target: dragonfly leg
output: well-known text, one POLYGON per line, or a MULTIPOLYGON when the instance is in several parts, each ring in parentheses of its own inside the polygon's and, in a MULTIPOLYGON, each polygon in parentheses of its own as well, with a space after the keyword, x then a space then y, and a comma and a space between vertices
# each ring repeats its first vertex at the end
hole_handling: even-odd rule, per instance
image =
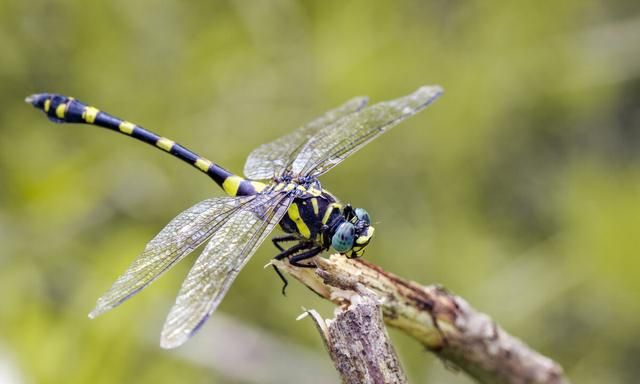
POLYGON ((316 268, 315 264, 300 263, 300 261, 308 259, 313 257, 321 253, 322 249, 319 245, 315 247, 310 249, 304 252, 299 253, 290 257, 289 262, 290 264, 298 267, 309 268, 316 268))
POLYGON ((286 296, 286 288, 288 285, 288 281, 284 275, 282 273, 277 267, 278 266, 273 265, 273 267, 276 273, 283 283, 283 285, 281 291, 282 295, 285 296, 286 296))
MULTIPOLYGON (((301 242, 287 249, 282 248, 279 243, 281 242, 297 240, 299 239, 293 235, 284 235, 286 236, 276 237, 272 239, 273 242, 276 247, 282 251, 273 258, 277 260, 282 260, 292 256, 299 252, 303 251, 310 248, 313 244, 301 242)), ((283 283, 282 292, 283 295, 286 295, 286 288, 288 285, 288 281, 277 267, 273 265, 275 271, 283 283)))
POLYGON ((284 236, 280 236, 274 237, 273 236, 272 241, 275 247, 279 249, 279 251, 284 252, 285 250, 280 244, 280 243, 285 242, 299 240, 295 235, 282 235, 284 236))
POLYGON ((282 260, 290 257, 302 251, 309 249, 314 245, 309 243, 303 242, 298 242, 300 243, 294 245, 287 249, 282 250, 282 251, 275 256, 274 255, 274 259, 278 260, 282 260))
MULTIPOLYGON (((315 264, 300 263, 300 261, 308 259, 317 255, 322 251, 322 248, 311 242, 301 242, 285 250, 284 250, 274 257, 277 260, 282 260, 289 257, 289 263, 297 267, 308 268, 315 268, 315 264)), ((286 295, 286 288, 288 285, 288 281, 277 267, 274 265, 274 269, 278 276, 283 281, 282 294, 286 295)), ((276 246, 280 248, 279 244, 276 242, 289 241, 294 239, 288 239, 288 235, 281 238, 274 238, 273 241, 276 246), (282 238, 287 238, 286 240, 282 238)))

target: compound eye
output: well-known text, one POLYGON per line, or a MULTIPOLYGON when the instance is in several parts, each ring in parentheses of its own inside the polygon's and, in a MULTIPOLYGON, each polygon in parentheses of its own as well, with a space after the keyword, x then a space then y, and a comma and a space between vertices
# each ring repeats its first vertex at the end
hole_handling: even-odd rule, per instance
POLYGON ((361 208, 356 208, 355 211, 355 213, 358 218, 359 219, 366 222, 367 224, 371 224, 370 219, 368 212, 365 209, 361 208))
POLYGON ((355 237, 355 226, 349 222, 345 222, 340 224, 332 238, 332 246, 337 252, 344 253, 351 249, 353 245, 355 237))

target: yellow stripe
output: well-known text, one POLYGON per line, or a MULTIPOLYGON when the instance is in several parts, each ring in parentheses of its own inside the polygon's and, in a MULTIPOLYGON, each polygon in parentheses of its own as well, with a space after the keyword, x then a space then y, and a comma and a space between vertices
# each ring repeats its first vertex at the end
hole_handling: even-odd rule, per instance
POLYGON ((373 235, 375 230, 374 227, 370 226, 369 226, 366 234, 361 236, 356 239, 355 243, 358 244, 364 244, 368 242, 371 238, 373 235))
POLYGON ((328 221, 334 209, 341 209, 341 205, 338 203, 333 203, 331 204, 330 204, 325 212, 322 222, 323 224, 327 224, 328 221))
POLYGON ((87 106, 84 110, 82 114, 82 117, 84 121, 90 124, 93 124, 99 111, 98 109, 90 106, 87 106))
POLYGON ((253 186, 256 191, 256 192, 260 192, 264 190, 266 188, 266 184, 259 182, 255 181, 251 181, 252 186, 253 186))
POLYGON ((209 169, 212 164, 212 162, 206 159, 202 158, 198 158, 194 164, 194 165, 202 171, 206 173, 209 169))
POLYGON ((51 101, 52 100, 49 99, 45 100, 44 106, 44 110, 45 112, 49 112, 50 107, 51 103, 51 101))
POLYGON ((230 176, 224 181, 222 186, 226 193, 231 196, 236 196, 241 183, 244 179, 242 177, 234 175, 235 176, 230 176))
POLYGON ((302 236, 308 239, 312 236, 308 227, 301 217, 297 203, 290 204, 288 211, 288 215, 292 221, 296 224, 298 231, 302 236))
POLYGON ((313 196, 317 196, 315 197, 321 196, 322 192, 322 191, 313 187, 309 189, 306 191, 312 195, 313 196))
POLYGON ((119 128, 120 131, 126 134, 131 135, 135 127, 135 124, 132 123, 127 121, 124 121, 120 123, 119 128))
POLYGON ((164 137, 162 137, 156 142, 156 146, 168 152, 170 152, 173 147, 175 144, 175 142, 171 140, 164 137))
POLYGON ((285 187, 283 186, 287 185, 284 183, 280 183, 276 185, 274 189, 275 192, 279 191, 285 187))
POLYGON ((56 116, 61 119, 63 119, 65 115, 67 106, 66 104, 61 104, 56 107, 56 116))
POLYGON ((317 198, 312 198, 311 201, 312 207, 315 215, 317 216, 319 213, 319 208, 317 198))

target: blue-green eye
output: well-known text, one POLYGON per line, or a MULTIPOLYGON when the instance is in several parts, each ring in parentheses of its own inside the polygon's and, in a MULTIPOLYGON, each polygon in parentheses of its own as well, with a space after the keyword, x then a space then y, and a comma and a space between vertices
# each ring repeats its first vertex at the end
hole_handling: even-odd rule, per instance
POLYGON ((358 218, 359 219, 364 221, 368 224, 370 224, 370 218, 368 213, 365 209, 361 208, 356 208, 355 211, 355 213, 358 218))
POLYGON ((349 222, 345 222, 340 224, 332 238, 332 246, 337 252, 343 253, 351 249, 353 245, 355 236, 355 228, 353 224, 349 222))

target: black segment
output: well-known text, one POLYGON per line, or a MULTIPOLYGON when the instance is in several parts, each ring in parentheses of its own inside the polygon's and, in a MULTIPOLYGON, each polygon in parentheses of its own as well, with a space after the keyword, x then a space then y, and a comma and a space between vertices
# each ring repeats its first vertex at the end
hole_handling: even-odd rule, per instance
MULTIPOLYGON (((162 137, 137 125, 130 134, 120 130, 120 126, 124 121, 101 111, 98 112, 93 123, 89 123, 84 120, 83 115, 88 107, 87 105, 75 99, 56 94, 41 93, 33 95, 27 98, 26 101, 46 113, 50 120, 59 123, 83 123, 101 127, 118 132, 137 139, 158 148, 155 143, 162 137), (57 108, 63 104, 66 106, 63 119, 57 116, 57 108), (48 110, 44 111, 48 102, 48 110)), ((202 158, 199 155, 176 143, 169 153, 180 159, 201 170, 195 166, 195 161, 202 158)), ((220 187, 226 179, 233 174, 216 164, 212 164, 205 173, 211 177, 220 187)), ((255 190, 252 186, 249 188, 245 187, 240 194, 247 195, 255 194, 255 190)))

